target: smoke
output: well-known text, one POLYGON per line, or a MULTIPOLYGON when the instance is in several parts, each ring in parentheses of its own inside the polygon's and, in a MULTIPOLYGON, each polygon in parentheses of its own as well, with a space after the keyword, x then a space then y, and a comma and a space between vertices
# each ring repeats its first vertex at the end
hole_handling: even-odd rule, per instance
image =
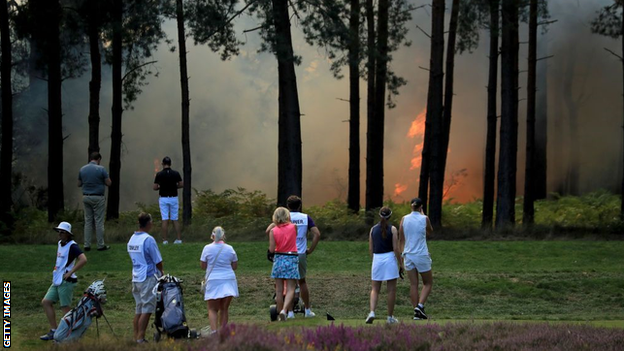
MULTIPOLYGON (((192 186, 199 190, 212 189, 216 191, 239 187, 266 192, 271 198, 276 196, 277 180, 278 104, 276 60, 270 53, 257 53, 261 41, 257 33, 242 34, 243 30, 258 26, 254 19, 244 18, 235 25, 240 40, 245 42, 239 56, 224 62, 206 46, 192 46, 192 39, 187 41, 191 99, 190 110, 192 167, 192 186)), ((589 23, 599 8, 611 1, 577 2, 559 0, 550 2, 551 17, 559 21, 549 26, 548 33, 538 38, 548 42, 548 61, 549 165, 549 192, 563 180, 554 178, 553 141, 559 137, 564 150, 569 148, 566 129, 555 130, 552 120, 557 116, 567 124, 567 112, 562 106, 562 77, 570 72, 574 73, 572 91, 575 98, 582 94, 584 99, 578 106, 580 136, 577 142, 581 151, 580 190, 587 191, 603 188, 615 190, 619 179, 622 113, 621 65, 603 47, 618 51, 619 42, 590 33, 589 23), (570 55, 576 55, 574 69, 566 72, 564 68, 570 55)), ((292 26, 295 53, 302 56, 302 64, 296 68, 300 101, 303 150, 303 198, 307 205, 319 204, 335 198, 347 199, 349 104, 339 99, 348 99, 348 79, 335 80, 329 71, 330 62, 322 49, 311 47, 304 42, 298 23, 292 26)), ((180 79, 177 52, 172 53, 164 43, 155 54, 158 77, 152 77, 132 109, 123 113, 123 152, 121 170, 121 210, 135 209, 135 203, 155 203, 158 195, 152 189, 155 161, 169 155, 172 159, 172 168, 182 172, 180 79)), ((430 16, 426 9, 415 11, 408 35, 413 44, 393 54, 392 68, 409 82, 401 89, 396 108, 386 112, 384 171, 385 198, 401 201, 414 197, 417 192, 419 169, 411 166, 417 139, 407 136, 413 121, 426 107, 428 72, 420 67, 429 67, 429 39, 415 27, 430 28, 430 16), (406 188, 398 196, 394 193, 397 183, 406 188)), ((482 197, 486 120, 487 48, 489 39, 486 32, 482 32, 480 46, 474 53, 456 56, 454 100, 447 179, 457 173, 456 182, 447 197, 462 202, 482 197)), ((87 162, 88 130, 88 85, 89 73, 79 78, 65 81, 63 87, 65 150, 64 172, 66 204, 69 208, 79 208, 81 191, 75 186, 79 168, 87 162)), ((102 81, 100 143, 104 167, 110 162, 111 94, 110 67, 104 65, 102 81)), ((366 165, 366 82, 362 79, 361 88, 361 203, 364 203, 366 165)), ((521 100, 519 115, 518 192, 523 194, 525 102, 521 100)), ((32 159, 19 161, 32 167, 44 185, 46 171, 45 152, 38 152, 32 159)), ((175 22, 167 22, 165 26, 170 38, 176 38, 175 22)), ((526 74, 521 74, 520 97, 526 96, 526 74)), ((526 69, 526 45, 521 45, 521 70, 526 69)), ((47 137, 46 125, 39 134, 43 141, 47 137)), ((523 24, 521 34, 525 39, 529 31, 523 24)), ((45 98, 36 101, 45 109, 45 98)))

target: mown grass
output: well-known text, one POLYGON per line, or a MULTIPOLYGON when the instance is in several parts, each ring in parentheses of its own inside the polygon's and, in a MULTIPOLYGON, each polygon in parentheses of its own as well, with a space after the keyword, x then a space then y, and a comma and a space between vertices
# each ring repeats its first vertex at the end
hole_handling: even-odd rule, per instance
MULTIPOLYGON (((624 263, 623 241, 434 241, 430 243, 434 273, 434 290, 426 306, 434 322, 453 320, 514 320, 610 323, 624 327, 624 263)), ((323 241, 309 258, 309 281, 313 306, 319 318, 311 320, 298 319, 285 325, 318 326, 328 324, 323 315, 328 311, 339 323, 360 326, 367 313, 370 284, 370 261, 367 242, 323 241)), ((12 281, 12 318, 14 345, 19 349, 32 350, 46 346, 37 338, 47 330, 47 322, 39 303, 50 283, 52 266, 56 248, 52 245, 2 245, 0 255, 3 259, 2 279, 12 281)), ((80 280, 74 298, 95 279, 106 278, 109 302, 103 309, 120 340, 129 340, 134 309, 130 280, 131 265, 123 244, 114 244, 111 251, 88 253, 89 263, 79 273, 80 280)), ((271 267, 265 256, 267 243, 262 242, 239 242, 232 238, 231 242, 239 257, 238 281, 241 296, 231 305, 231 321, 235 323, 251 323, 281 329, 283 324, 269 324, 268 306, 272 303, 273 282, 269 277, 271 267)), ((203 275, 198 262, 204 243, 186 243, 182 245, 161 246, 165 271, 184 279, 186 312, 190 327, 198 329, 208 324, 205 303, 197 290, 203 275)), ((398 287, 398 297, 395 315, 402 321, 412 324, 408 283, 401 280, 398 287)), ((380 316, 385 316, 384 293, 377 311, 380 316)), ((111 334, 104 321, 100 319, 100 334, 111 334)), ((87 340, 95 339, 96 328, 94 324, 87 333, 87 340)))

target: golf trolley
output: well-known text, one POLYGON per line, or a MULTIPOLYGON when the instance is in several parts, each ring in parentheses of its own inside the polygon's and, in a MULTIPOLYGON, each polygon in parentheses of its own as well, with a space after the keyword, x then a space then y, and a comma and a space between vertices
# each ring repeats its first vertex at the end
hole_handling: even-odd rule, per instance
POLYGON ((196 330, 188 327, 184 311, 183 290, 181 285, 182 281, 178 278, 168 274, 159 278, 157 285, 152 289, 157 299, 154 326, 156 330, 154 333, 154 341, 158 342, 161 338, 161 334, 166 334, 167 337, 177 339, 185 338, 194 339, 199 336, 196 330))
MULTIPOLYGON (((302 300, 300 298, 300 289, 299 284, 296 284, 293 300, 293 313, 305 313, 304 305, 302 300)), ((270 315, 270 321, 277 321, 278 317, 280 311, 277 310, 277 304, 272 304, 269 309, 270 315)), ((286 292, 286 282, 284 282, 284 296, 286 292)), ((275 301, 277 295, 273 294, 273 300, 275 301)))

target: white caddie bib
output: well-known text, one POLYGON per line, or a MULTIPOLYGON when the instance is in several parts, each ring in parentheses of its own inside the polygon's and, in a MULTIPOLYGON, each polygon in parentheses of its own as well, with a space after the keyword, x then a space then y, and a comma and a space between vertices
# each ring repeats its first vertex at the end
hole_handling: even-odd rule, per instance
MULTIPOLYGON (((74 262, 71 262, 68 266, 68 258, 70 247, 74 244, 76 244, 75 241, 71 240, 64 246, 61 245, 61 241, 58 242, 57 257, 53 273, 53 277, 52 281, 54 286, 60 286, 63 281, 63 275, 74 267, 74 262)), ((72 274, 71 278, 77 278, 76 274, 72 274)))
POLYGON ((148 267, 147 262, 145 258, 144 247, 144 242, 149 236, 148 234, 141 232, 139 236, 137 233, 133 234, 127 245, 127 250, 129 254, 132 261, 133 266, 132 273, 132 282, 141 282, 145 281, 148 267))
POLYGON ((298 212, 291 212, 291 222, 296 225, 297 231, 297 235, 296 242, 298 253, 301 254, 306 253, 307 247, 308 220, 308 215, 304 213, 298 212))

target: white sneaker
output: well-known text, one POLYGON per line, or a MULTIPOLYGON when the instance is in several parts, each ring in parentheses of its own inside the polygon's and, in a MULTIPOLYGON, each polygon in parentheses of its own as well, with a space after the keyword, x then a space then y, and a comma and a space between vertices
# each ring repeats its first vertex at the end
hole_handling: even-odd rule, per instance
POLYGON ((166 240, 164 240, 163 243, 163 245, 167 245, 169 242, 166 240))
POLYGON ((393 316, 388 316, 387 319, 387 323, 390 324, 394 324, 399 322, 398 319, 397 319, 393 316))
POLYGON ((306 309, 305 312, 305 318, 312 318, 316 316, 315 313, 308 309, 306 309))
POLYGON ((285 311, 281 311, 278 316, 278 321, 286 321, 287 317, 286 313, 283 312, 285 311))
POLYGON ((178 239, 177 238, 174 242, 174 244, 182 244, 182 240, 178 239))
POLYGON ((287 319, 295 319, 295 316, 293 311, 288 311, 287 319))
POLYGON ((372 310, 368 315, 365 322, 367 323, 365 324, 372 324, 375 319, 375 314, 372 310))

